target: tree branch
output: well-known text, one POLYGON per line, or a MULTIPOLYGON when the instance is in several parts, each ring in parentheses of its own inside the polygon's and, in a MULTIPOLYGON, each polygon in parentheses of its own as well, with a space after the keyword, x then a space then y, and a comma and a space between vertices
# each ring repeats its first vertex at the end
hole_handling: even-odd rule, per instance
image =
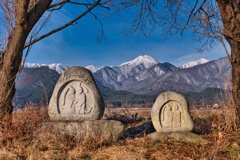
POLYGON ((98 41, 102 41, 103 37, 104 38, 106 39, 104 31, 102 22, 101 21, 97 16, 98 15, 96 15, 90 11, 90 12, 99 23, 101 27, 101 34, 99 35, 97 39, 98 41))
POLYGON ((77 21, 83 17, 93 9, 97 6, 98 6, 101 0, 96 1, 91 7, 90 7, 84 12, 78 16, 74 19, 64 25, 49 32, 31 41, 26 44, 25 43, 24 49, 33 44, 53 34, 66 28, 69 26, 76 24, 77 21))
POLYGON ((190 13, 187 20, 186 25, 185 23, 183 30, 182 28, 181 35, 182 35, 184 31, 186 28, 186 27, 189 23, 192 16, 194 10, 195 10, 198 3, 198 0, 196 0, 195 4, 190 13))
POLYGON ((31 30, 41 17, 43 14, 45 12, 52 2, 52 0, 40 0, 29 10, 28 15, 28 26, 27 26, 29 31, 31 30))
POLYGON ((60 2, 56 3, 49 6, 48 9, 49 9, 61 6, 65 4, 65 3, 71 1, 69 0, 63 0, 60 2))
MULTIPOLYGON (((60 2, 56 3, 49 6, 48 11, 52 11, 61 9, 66 3, 72 4, 75 5, 87 6, 91 6, 95 4, 93 3, 86 3, 76 2, 69 0, 63 0, 60 2)), ((109 9, 109 8, 99 3, 99 4, 101 7, 109 9)))

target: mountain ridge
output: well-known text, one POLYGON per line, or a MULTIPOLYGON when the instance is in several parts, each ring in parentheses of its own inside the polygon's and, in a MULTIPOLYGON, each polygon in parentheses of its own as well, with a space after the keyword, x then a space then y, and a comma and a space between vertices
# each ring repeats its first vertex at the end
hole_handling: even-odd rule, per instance
MULTIPOLYGON (((222 77, 228 77, 226 76, 222 76, 214 70, 220 70, 229 69, 225 72, 230 72, 230 63, 226 63, 228 62, 226 58, 221 58, 224 60, 224 64, 229 64, 224 68, 219 65, 221 64, 213 63, 221 60, 209 61, 203 58, 197 61, 192 61, 187 63, 192 65, 186 65, 185 68, 180 68, 173 65, 167 62, 161 63, 150 56, 146 55, 141 55, 131 61, 125 62, 118 66, 111 67, 107 66, 101 68, 97 68, 92 65, 86 67, 91 71, 96 81, 101 85, 116 90, 124 90, 133 92, 139 94, 155 94, 155 92, 167 90, 168 89, 177 91, 182 90, 183 92, 192 90, 197 91, 197 87, 201 90, 207 87, 218 87, 223 88, 224 84, 223 85, 222 77), (203 67, 209 64, 215 64, 214 67, 203 67), (199 67, 203 69, 193 69, 199 67), (211 80, 215 78, 215 81, 211 80)), ((55 68, 48 65, 48 67, 53 69, 55 68)))
MULTIPOLYGON (((105 67, 110 67, 116 69, 118 72, 120 67, 121 72, 125 72, 128 73, 137 66, 142 64, 142 68, 149 68, 161 62, 148 55, 140 55, 134 59, 123 63, 118 66, 112 66, 114 67, 108 66, 100 67, 100 68, 93 65, 84 66, 93 73, 94 73, 101 69, 105 67)), ((54 70, 61 74, 69 67, 63 64, 59 63, 45 64, 33 63, 25 62, 24 64, 24 68, 36 68, 44 66, 50 67, 49 68, 54 70)), ((203 58, 200 59, 195 61, 191 61, 182 65, 181 64, 178 68, 182 69, 186 68, 190 68, 195 66, 196 65, 205 64, 203 63, 209 62, 207 59, 203 58)), ((168 62, 165 62, 161 64, 169 65, 169 67, 172 66, 175 68, 177 67, 168 62)))
POLYGON ((60 74, 62 74, 68 67, 60 63, 45 64, 33 63, 25 62, 24 64, 24 68, 35 68, 44 67, 48 67, 48 68, 56 71, 60 74))
POLYGON ((208 62, 210 61, 204 58, 202 58, 200 59, 195 61, 191 61, 182 65, 179 66, 180 69, 190 68, 195 66, 203 64, 208 62))
MULTIPOLYGON (((96 72, 92 74, 98 86, 105 92, 103 94, 111 97, 111 94, 117 94, 121 91, 121 95, 132 93, 132 96, 141 95, 156 96, 161 92, 169 90, 182 93, 191 92, 200 92, 208 88, 231 89, 231 84, 226 84, 226 81, 231 81, 231 66, 227 58, 227 57, 212 61, 189 68, 181 69, 169 63, 158 63, 148 68, 147 68, 142 64, 140 64, 131 68, 130 72, 126 72, 122 73, 120 66, 110 67, 105 67, 101 68, 96 72)), ((35 68, 24 68, 22 72, 17 76, 16 83, 16 89, 15 102, 20 102, 24 103, 32 97, 36 97, 34 101, 48 101, 60 74, 48 66, 37 67, 35 68)))

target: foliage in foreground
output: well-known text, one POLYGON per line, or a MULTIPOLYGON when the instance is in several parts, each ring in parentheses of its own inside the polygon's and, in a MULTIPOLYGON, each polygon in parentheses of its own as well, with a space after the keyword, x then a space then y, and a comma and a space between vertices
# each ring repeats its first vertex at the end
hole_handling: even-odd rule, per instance
MULTIPOLYGON (((91 139, 77 139, 61 133, 52 133, 50 129, 44 138, 40 141, 35 139, 33 133, 39 128, 40 124, 49 121, 46 107, 34 107, 19 111, 15 111, 12 117, 12 124, 7 123, 11 116, 4 117, 6 121, 1 122, 0 155, 0 159, 80 159, 124 159, 128 160, 137 159, 199 159, 240 159, 240 131, 232 132, 229 126, 233 124, 227 124, 226 114, 224 119, 223 115, 219 116, 214 116, 220 111, 216 110, 212 111, 210 109, 206 115, 206 113, 201 114, 201 111, 192 112, 197 127, 211 124, 211 128, 209 133, 203 136, 210 141, 206 144, 166 141, 162 142, 149 140, 144 137, 144 134, 138 138, 131 139, 125 135, 120 141, 113 143, 91 139), (206 117, 208 114, 211 117, 206 117)), ((145 121, 134 123, 130 120, 131 124, 126 124, 126 128, 125 133, 132 129, 142 125, 145 121)), ((139 130, 135 130, 135 134, 137 134, 139 130)), ((121 110, 120 112, 115 114, 121 114, 121 110)), ((226 113, 224 111, 220 113, 226 113)), ((107 118, 108 115, 104 116, 107 118)))

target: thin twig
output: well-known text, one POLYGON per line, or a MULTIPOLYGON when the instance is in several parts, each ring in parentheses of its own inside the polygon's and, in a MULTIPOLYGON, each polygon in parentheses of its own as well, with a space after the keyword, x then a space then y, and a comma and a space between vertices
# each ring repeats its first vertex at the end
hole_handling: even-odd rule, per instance
POLYGON ((49 32, 33 40, 32 41, 25 44, 24 48, 26 48, 31 45, 32 45, 37 42, 53 34, 66 28, 72 25, 76 24, 77 21, 83 17, 93 9, 99 4, 101 0, 98 0, 98 1, 94 3, 91 7, 81 14, 74 19, 64 25, 49 32))

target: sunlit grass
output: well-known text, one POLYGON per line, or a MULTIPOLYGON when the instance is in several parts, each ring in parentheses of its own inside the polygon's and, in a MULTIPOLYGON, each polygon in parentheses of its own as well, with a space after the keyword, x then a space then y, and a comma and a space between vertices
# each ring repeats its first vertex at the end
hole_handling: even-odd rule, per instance
MULTIPOLYGON (((47 123, 49 120, 46 106, 36 106, 26 107, 26 109, 14 112, 12 116, 6 116, 0 127, 1 132, 0 141, 0 159, 28 159, 32 160, 37 159, 120 159, 130 160, 135 159, 240 159, 240 135, 239 131, 235 129, 235 125, 234 108, 229 107, 230 103, 222 102, 228 105, 220 109, 206 110, 194 110, 190 112, 195 122, 195 132, 197 131, 209 141, 207 144, 183 142, 162 141, 153 141, 145 138, 143 133, 142 137, 132 139, 129 137, 124 137, 117 142, 109 143, 100 140, 88 139, 77 139, 73 136, 70 136, 63 133, 56 133, 49 128, 46 133, 42 133, 44 136, 36 138, 37 131, 42 123, 47 123), (203 130, 204 127, 209 127, 207 131, 203 130), (8 122, 12 119, 11 123, 8 122)), ((105 115, 103 119, 109 119, 123 120, 126 125, 125 133, 132 126, 137 127, 150 121, 150 115, 151 109, 128 109, 106 109, 105 115)))

